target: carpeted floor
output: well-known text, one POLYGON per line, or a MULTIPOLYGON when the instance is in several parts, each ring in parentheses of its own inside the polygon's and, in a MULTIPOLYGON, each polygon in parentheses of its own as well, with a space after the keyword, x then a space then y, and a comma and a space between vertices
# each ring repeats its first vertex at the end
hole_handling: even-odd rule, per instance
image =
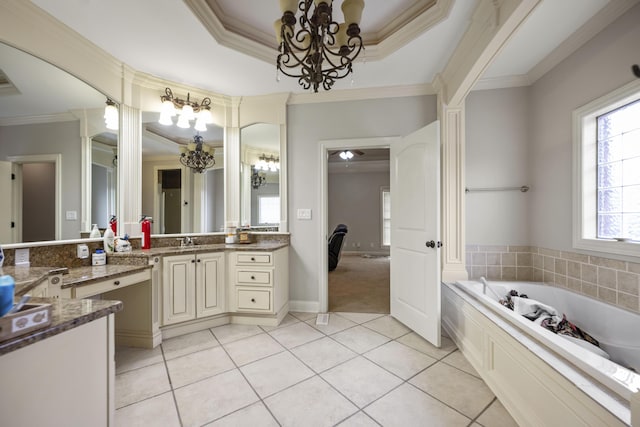
POLYGON ((328 276, 329 288, 329 311, 335 312, 390 313, 390 262, 389 257, 369 257, 361 255, 347 255, 343 254, 337 267, 334 271, 330 271, 328 276))

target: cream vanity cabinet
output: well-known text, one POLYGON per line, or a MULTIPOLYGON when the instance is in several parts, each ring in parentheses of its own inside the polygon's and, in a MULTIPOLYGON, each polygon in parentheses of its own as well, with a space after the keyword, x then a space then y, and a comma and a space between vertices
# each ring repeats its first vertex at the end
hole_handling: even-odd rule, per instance
POLYGON ((230 297, 231 311, 239 313, 251 313, 274 314, 278 317, 288 310, 288 248, 285 247, 271 252, 256 251, 252 252, 237 251, 229 254, 229 263, 230 297))
POLYGON ((163 258, 162 265, 163 276, 162 307, 162 313, 163 325, 169 325, 214 315, 226 312, 224 275, 225 271, 225 261, 224 252, 168 256, 163 258))
POLYGON ((27 293, 32 297, 47 298, 59 298, 61 293, 60 286, 62 282, 61 274, 50 275, 46 280, 36 286, 27 293))

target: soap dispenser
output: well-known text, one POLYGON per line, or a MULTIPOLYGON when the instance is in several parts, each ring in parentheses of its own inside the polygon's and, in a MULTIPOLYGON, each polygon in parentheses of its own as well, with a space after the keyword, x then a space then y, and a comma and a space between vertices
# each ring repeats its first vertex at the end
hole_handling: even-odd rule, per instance
POLYGON ((104 248, 105 253, 112 253, 114 252, 115 244, 115 235, 113 231, 109 226, 105 230, 103 238, 103 242, 104 248))
POLYGON ((98 228, 97 224, 93 224, 93 226, 89 236, 91 238, 100 238, 101 236, 101 234, 98 228))

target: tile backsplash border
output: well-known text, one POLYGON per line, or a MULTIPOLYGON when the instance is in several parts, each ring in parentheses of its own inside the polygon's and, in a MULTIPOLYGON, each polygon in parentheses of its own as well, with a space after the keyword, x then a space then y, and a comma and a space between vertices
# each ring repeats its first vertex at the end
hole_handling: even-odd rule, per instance
POLYGON ((560 287, 638 313, 640 312, 640 263, 629 262, 571 252, 528 246, 494 245, 466 245, 466 268, 470 279, 479 279, 482 275, 489 280, 542 282, 547 285, 560 287))

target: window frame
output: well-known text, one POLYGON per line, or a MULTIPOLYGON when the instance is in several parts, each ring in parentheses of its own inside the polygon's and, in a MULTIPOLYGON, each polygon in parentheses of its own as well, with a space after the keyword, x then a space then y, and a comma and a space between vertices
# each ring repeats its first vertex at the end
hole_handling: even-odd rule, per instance
MULTIPOLYGON (((390 198, 390 187, 386 186, 387 187, 381 187, 380 190, 380 230, 381 234, 380 239, 380 244, 381 248, 390 248, 390 242, 387 244, 384 243, 384 225, 385 221, 384 210, 384 192, 388 192, 390 198)), ((389 221, 391 221, 391 217, 389 213, 389 221)), ((388 239, 390 240, 390 235, 388 239)))
POLYGON ((262 207, 262 200, 267 198, 272 199, 278 199, 276 204, 279 208, 278 216, 281 217, 281 210, 280 212, 281 207, 280 202, 281 204, 280 196, 275 194, 269 195, 258 195, 257 199, 258 209, 257 215, 258 217, 258 226, 268 226, 279 223, 280 219, 279 219, 274 223, 266 223, 259 221, 262 217, 261 213, 262 207))
POLYGON ((612 239, 596 239, 597 228, 597 117, 603 114, 640 99, 640 80, 635 80, 573 111, 572 115, 573 139, 573 248, 625 256, 640 256, 640 242, 623 242, 612 239))

